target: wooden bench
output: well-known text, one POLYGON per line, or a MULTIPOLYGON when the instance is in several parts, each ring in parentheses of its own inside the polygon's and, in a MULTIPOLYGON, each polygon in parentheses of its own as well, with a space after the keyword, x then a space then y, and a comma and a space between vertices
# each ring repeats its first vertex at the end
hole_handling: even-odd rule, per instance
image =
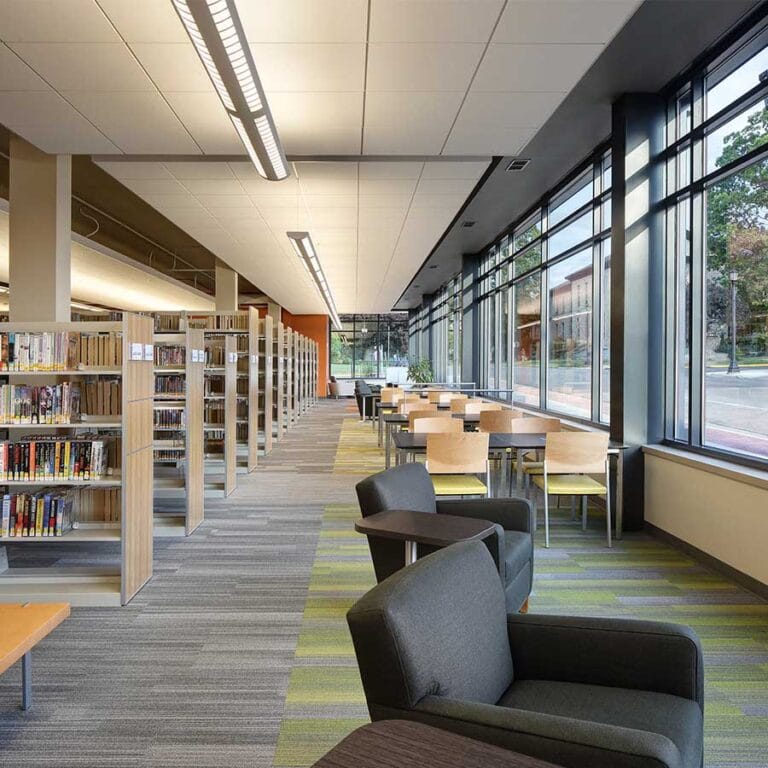
POLYGON ((22 661, 22 708, 27 711, 32 705, 31 664, 31 652, 35 645, 66 619, 70 614, 70 607, 68 603, 60 603, 40 604, 29 603, 25 604, 0 604, 0 673, 4 672, 18 660, 22 661))

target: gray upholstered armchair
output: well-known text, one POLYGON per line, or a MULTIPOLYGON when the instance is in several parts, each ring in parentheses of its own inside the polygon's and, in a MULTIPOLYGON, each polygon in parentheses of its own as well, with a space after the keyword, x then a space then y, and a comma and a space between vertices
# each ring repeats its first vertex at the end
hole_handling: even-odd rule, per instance
POLYGON ((703 668, 700 644, 692 630, 676 625, 645 621, 509 614, 495 568, 486 548, 480 542, 466 542, 443 549, 396 573, 365 595, 347 614, 370 714, 374 721, 393 718, 414 720, 572 768, 701 768, 703 757, 703 668))
MULTIPOLYGON (((533 570, 533 506, 528 500, 513 498, 436 500, 431 478, 422 463, 407 463, 398 467, 375 474, 357 484, 356 489, 362 516, 366 517, 387 510, 407 510, 479 518, 496 524, 496 535, 488 540, 488 545, 504 586, 507 611, 519 611, 525 604, 532 588, 533 570)), ((405 563, 404 549, 401 542, 369 536, 369 545, 378 582, 404 567, 405 563)), ((435 550, 420 545, 418 551, 420 557, 435 550)))

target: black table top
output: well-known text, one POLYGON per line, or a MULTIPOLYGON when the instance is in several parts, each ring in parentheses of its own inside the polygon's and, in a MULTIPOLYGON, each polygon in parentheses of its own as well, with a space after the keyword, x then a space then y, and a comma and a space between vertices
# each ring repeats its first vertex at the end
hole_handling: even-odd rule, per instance
POLYGON ((355 730, 316 763, 314 768, 406 768, 535 768, 558 768, 551 763, 418 723, 399 720, 386 720, 369 724, 355 730))
POLYGON ((412 541, 433 546, 443 547, 459 541, 481 539, 495 532, 494 524, 485 520, 442 514, 401 510, 389 510, 358 520, 355 524, 355 530, 363 534, 405 541, 412 541))

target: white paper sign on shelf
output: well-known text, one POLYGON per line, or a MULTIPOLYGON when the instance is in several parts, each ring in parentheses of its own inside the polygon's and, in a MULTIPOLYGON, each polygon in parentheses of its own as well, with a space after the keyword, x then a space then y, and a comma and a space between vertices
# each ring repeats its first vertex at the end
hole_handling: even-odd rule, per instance
POLYGON ((130 361, 139 361, 143 360, 143 343, 133 342, 130 345, 130 361))
POLYGON ((251 362, 252 364, 257 362, 257 355, 253 354, 250 357, 251 362))
POLYGON ((154 344, 143 344, 143 361, 154 362, 154 344))
POLYGON ((192 349, 191 352, 191 362, 194 363, 199 362, 198 351, 197 349, 192 349))
POLYGON ((228 356, 229 362, 232 363, 236 363, 237 361, 237 353, 235 352, 230 352, 228 356))

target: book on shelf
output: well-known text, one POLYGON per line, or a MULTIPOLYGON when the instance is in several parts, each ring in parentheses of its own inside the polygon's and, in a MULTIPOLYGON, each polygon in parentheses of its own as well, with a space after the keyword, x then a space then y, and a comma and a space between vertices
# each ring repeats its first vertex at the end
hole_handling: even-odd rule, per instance
POLYGON ((185 428, 185 410, 182 408, 154 408, 154 426, 164 428, 178 427, 180 429, 185 428))
POLYGON ((85 367, 122 367, 122 334, 114 332, 90 332, 52 331, 50 332, 0 332, 0 371, 18 372, 39 371, 75 370, 85 367))
POLYGON ((236 440, 243 442, 248 440, 248 423, 236 423, 236 440))
POLYGON ((177 314, 156 314, 154 317, 154 328, 155 332, 178 332, 181 328, 181 317, 177 314))
POLYGON ((204 422, 208 424, 219 424, 224 425, 225 417, 225 407, 223 401, 209 401, 204 404, 203 414, 204 422))
POLYGON ((205 349, 205 367, 224 367, 226 360, 226 352, 223 346, 208 345, 205 349))
POLYGON ((212 315, 208 314, 200 315, 187 314, 187 323, 189 328, 208 330, 248 330, 248 314, 236 314, 231 314, 212 315))
POLYGON ((95 379, 84 383, 84 398, 83 407, 85 420, 89 416, 121 416, 122 410, 122 383, 120 379, 107 380, 103 379, 95 379))
POLYGON ((72 528, 72 511, 73 499, 72 494, 58 490, 42 490, 36 493, 5 493, 0 502, 0 539, 11 538, 55 537, 63 535, 72 528))
POLYGON ((35 386, 12 384, 0 384, 0 424, 67 424, 80 422, 80 387, 70 382, 64 382, 56 385, 35 386))
POLYGON ((185 392, 186 381, 184 375, 173 374, 168 375, 155 376, 155 394, 160 395, 178 395, 183 396, 185 392))
POLYGON ((186 350, 184 346, 176 345, 160 345, 156 344, 154 348, 154 364, 159 367, 177 367, 184 366, 186 361, 186 350))
POLYGON ((0 443, 0 485, 4 481, 26 481, 33 482, 98 480, 111 473, 116 452, 112 441, 96 435, 73 439, 59 436, 41 435, 26 437, 20 441, 0 443))

